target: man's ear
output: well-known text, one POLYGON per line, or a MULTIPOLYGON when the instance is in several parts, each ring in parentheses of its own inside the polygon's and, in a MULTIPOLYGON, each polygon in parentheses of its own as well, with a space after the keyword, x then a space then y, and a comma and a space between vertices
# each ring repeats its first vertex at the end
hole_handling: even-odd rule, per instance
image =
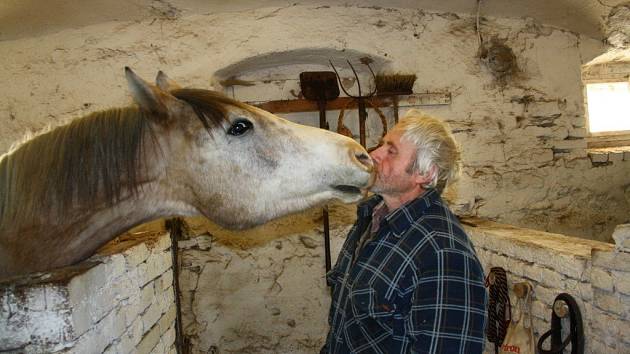
POLYGON ((423 174, 414 171, 414 179, 415 183, 421 186, 423 186, 431 182, 436 176, 438 172, 438 167, 433 164, 432 164, 427 173, 423 174))
POLYGON ((151 85, 133 72, 129 67, 125 67, 125 73, 132 96, 141 109, 149 113, 151 119, 158 123, 165 124, 172 119, 170 112, 174 112, 176 107, 181 105, 181 102, 167 92, 163 91, 156 86, 151 85))

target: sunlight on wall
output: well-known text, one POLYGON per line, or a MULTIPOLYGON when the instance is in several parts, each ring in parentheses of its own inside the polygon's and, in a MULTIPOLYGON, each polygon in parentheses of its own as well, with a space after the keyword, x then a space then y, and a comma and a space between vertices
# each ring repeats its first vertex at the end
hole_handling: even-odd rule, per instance
POLYGON ((630 130, 630 82, 614 82, 612 83, 594 83, 586 85, 588 107, 589 127, 591 133, 604 132, 610 132, 630 130))

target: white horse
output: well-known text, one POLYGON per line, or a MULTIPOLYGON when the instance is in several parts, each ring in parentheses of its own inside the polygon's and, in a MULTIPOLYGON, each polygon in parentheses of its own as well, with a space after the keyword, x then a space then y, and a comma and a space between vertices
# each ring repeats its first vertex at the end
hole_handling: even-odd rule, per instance
POLYGON ((47 270, 76 263, 90 256, 102 245, 133 226, 153 219, 175 215, 187 216, 201 214, 227 228, 246 228, 335 199, 352 203, 362 198, 361 190, 372 182, 373 163, 366 151, 354 140, 328 131, 292 123, 264 111, 208 90, 181 88, 172 83, 161 71, 157 76, 157 86, 149 85, 126 67, 126 77, 137 105, 94 113, 31 139, 0 158, 0 277, 47 270))

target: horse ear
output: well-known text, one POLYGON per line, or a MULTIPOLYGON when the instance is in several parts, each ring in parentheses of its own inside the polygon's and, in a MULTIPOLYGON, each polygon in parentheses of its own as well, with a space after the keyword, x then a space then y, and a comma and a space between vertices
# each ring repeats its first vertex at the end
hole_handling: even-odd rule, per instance
POLYGON ((156 83, 159 88, 164 91, 167 92, 181 88, 181 86, 167 76, 164 72, 160 70, 157 75, 156 79, 156 83))
POLYGON ((140 107, 142 109, 149 112, 157 117, 162 121, 166 120, 168 116, 168 106, 167 106, 169 99, 176 99, 169 94, 162 91, 157 87, 151 85, 133 72, 129 67, 125 67, 125 73, 128 84, 135 101, 140 107))

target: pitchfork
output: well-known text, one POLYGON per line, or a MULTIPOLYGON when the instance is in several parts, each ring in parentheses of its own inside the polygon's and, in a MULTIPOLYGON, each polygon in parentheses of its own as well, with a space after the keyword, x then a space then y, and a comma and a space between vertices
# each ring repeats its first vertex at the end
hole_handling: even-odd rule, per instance
MULTIPOLYGON (((367 118, 367 113, 365 100, 368 99, 376 94, 376 84, 373 88, 367 95, 362 95, 361 84, 357 72, 349 60, 346 60, 352 71, 356 79, 358 90, 358 96, 351 95, 345 88, 342 83, 341 78, 331 60, 329 62, 335 73, 339 82, 339 85, 343 91, 347 96, 357 100, 358 104, 360 137, 360 144, 364 147, 366 147, 366 135, 365 126, 367 118)), ((364 57, 360 59, 361 63, 367 66, 374 80, 376 79, 376 76, 369 64, 374 61, 368 57, 364 57)))

